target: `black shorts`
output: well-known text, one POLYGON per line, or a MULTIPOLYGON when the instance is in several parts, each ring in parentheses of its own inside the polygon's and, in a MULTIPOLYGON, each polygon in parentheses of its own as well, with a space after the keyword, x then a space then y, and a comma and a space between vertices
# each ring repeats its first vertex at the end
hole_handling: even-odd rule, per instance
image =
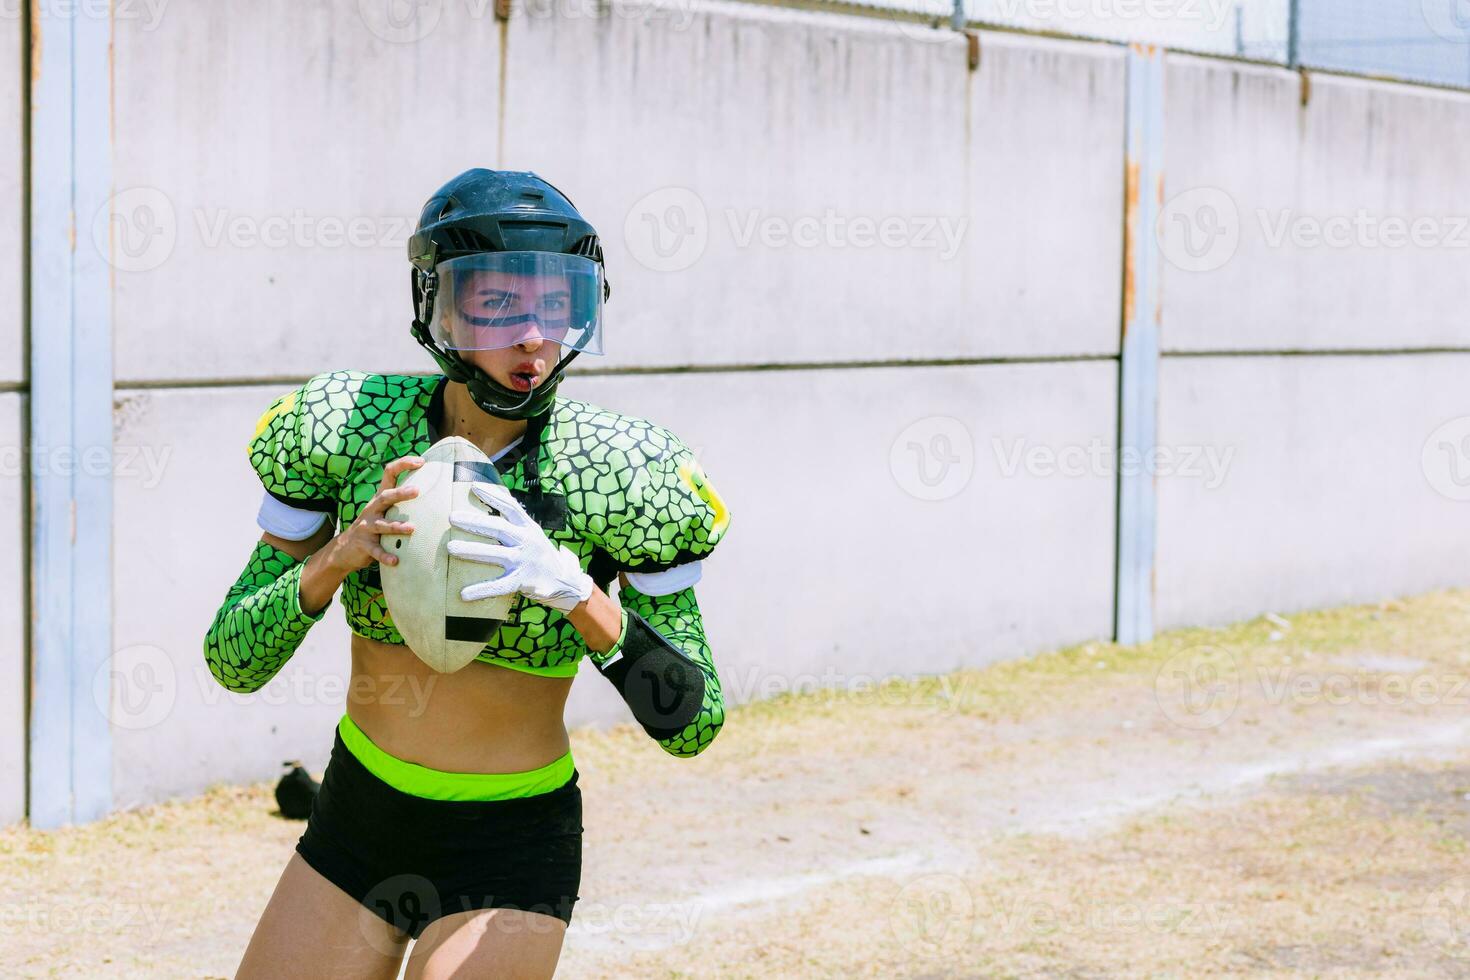
POLYGON ((490 801, 442 801, 406 794, 373 775, 346 747, 339 732, 306 828, 295 849, 313 869, 386 921, 417 939, 429 922, 448 915, 483 908, 511 908, 551 915, 569 924, 581 874, 582 808, 576 769, 564 785, 539 795, 490 801))

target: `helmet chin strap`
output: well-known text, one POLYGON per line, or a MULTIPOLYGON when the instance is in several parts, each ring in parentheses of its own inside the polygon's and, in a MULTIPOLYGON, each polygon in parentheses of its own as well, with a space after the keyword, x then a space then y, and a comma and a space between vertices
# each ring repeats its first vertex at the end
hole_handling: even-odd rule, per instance
POLYGON ((538 385, 533 381, 524 399, 519 403, 511 408, 510 411, 518 411, 523 408, 528 404, 535 393, 538 385))
POLYGON ((528 417, 521 414, 546 387, 558 383, 562 372, 581 351, 574 349, 559 361, 541 385, 534 384, 517 402, 501 401, 507 395, 512 399, 520 394, 498 383, 485 371, 463 360, 456 354, 439 347, 433 339, 423 321, 415 317, 411 331, 416 340, 432 354, 442 370, 450 380, 466 385, 474 402, 486 413, 497 417, 514 419, 528 417))
POLYGON ((514 419, 528 417, 520 413, 549 385, 554 386, 558 384, 563 371, 580 351, 573 350, 570 354, 562 358, 546 379, 539 384, 534 384, 515 404, 503 404, 496 398, 487 397, 483 400, 474 396, 476 384, 483 388, 490 387, 491 391, 514 392, 499 383, 484 370, 463 361, 453 354, 448 355, 462 368, 462 378, 454 378, 469 386, 471 396, 482 410, 497 417, 514 419))

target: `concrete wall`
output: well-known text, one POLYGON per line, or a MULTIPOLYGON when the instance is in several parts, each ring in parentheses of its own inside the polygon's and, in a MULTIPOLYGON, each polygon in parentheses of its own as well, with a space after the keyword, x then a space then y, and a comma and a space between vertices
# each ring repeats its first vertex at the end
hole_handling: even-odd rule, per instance
POLYGON ((226 692, 209 673, 202 654, 203 635, 261 533, 253 521, 262 491, 243 450, 257 418, 283 385, 162 390, 120 390, 117 395, 115 514, 115 665, 132 697, 121 710, 113 705, 114 792, 120 808, 201 789, 212 783, 257 780, 279 773, 282 760, 300 758, 319 768, 330 750, 332 727, 342 712, 350 668, 347 627, 337 602, 279 675, 263 690, 247 697, 226 692), (134 675, 149 682, 128 686, 134 675))
POLYGON ((801 363, 928 357, 986 357, 1116 353, 1118 346, 1124 59, 1112 48, 985 34, 982 69, 967 73, 963 42, 920 43, 885 22, 739 5, 695 4, 663 30, 624 15, 603 20, 528 16, 511 20, 504 161, 556 176, 603 229, 613 289, 611 350, 598 366, 801 363), (892 222, 892 245, 864 241, 853 229, 860 222, 892 222))
MULTIPOLYGON (((242 16, 223 5, 167 5, 161 18, 115 21, 116 444, 114 664, 125 701, 112 703, 114 793, 120 807, 276 774, 287 757, 323 765, 347 680, 347 630, 335 607, 266 693, 238 698, 215 685, 202 664, 201 635, 253 544, 259 489, 241 448, 263 406, 297 380, 333 367, 427 372, 433 365, 407 336, 406 239, 420 204, 444 180, 472 164, 538 170, 566 190, 602 231, 613 289, 605 358, 581 358, 565 393, 669 425, 694 446, 732 507, 731 535, 709 562, 698 594, 730 701, 884 674, 940 672, 1108 635, 1113 622, 1118 341, 1123 274, 1125 53, 1108 46, 982 32, 978 71, 967 70, 965 42, 901 23, 705 0, 657 8, 526 2, 502 28, 488 3, 418 4, 419 22, 375 21, 380 4, 274 2, 242 16)), ((1409 218, 1470 214, 1460 167, 1470 135, 1466 96, 1317 77, 1305 109, 1296 74, 1171 55, 1167 74, 1164 316, 1160 443, 1195 455, 1159 480, 1158 622, 1167 627, 1456 584, 1458 468, 1433 468, 1464 407, 1461 355, 1185 357, 1197 353, 1468 346, 1463 250, 1271 244, 1266 234, 1282 216, 1409 218), (1218 252, 1212 228, 1239 233, 1218 252)), ((0 299, 0 433, 19 434, 21 351, 19 301, 8 321, 0 299)), ((590 670, 574 685, 569 724, 623 720, 626 710, 590 670)), ((20 671, 19 626, 0 615, 0 653, 20 671)), ((0 475, 0 521, 19 513, 17 480, 0 475)), ((79 234, 106 235, 107 214, 79 219, 79 234)), ((0 588, 18 595, 20 570, 0 563, 0 588)), ((9 744, 0 734, 0 821, 9 744)))
MULTIPOLYGON (((22 225, 24 191, 22 178, 24 157, 22 85, 25 79, 22 67, 23 43, 20 17, 8 15, 0 18, 0 255, 17 257, 23 254, 22 225)), ((0 263, 0 386, 21 381, 26 376, 22 297, 23 264, 13 259, 0 263)))
POLYGON ((1463 158, 1470 149, 1470 95, 1312 74, 1304 105, 1302 80, 1296 73, 1173 54, 1166 79, 1166 209, 1159 239, 1165 255, 1159 441, 1166 449, 1231 457, 1223 481, 1165 472, 1159 480, 1158 623, 1163 626, 1226 621, 1259 613, 1377 599, 1466 581, 1464 504, 1435 488, 1455 485, 1459 435, 1437 437, 1447 448, 1424 451, 1439 426, 1468 415, 1465 354, 1331 356, 1330 351, 1470 350, 1470 188, 1463 179, 1463 158), (1168 357, 1212 351, 1263 352, 1251 357, 1168 357), (1418 222, 1422 240, 1405 239, 1418 222))
POLYGON ((8 543, 0 552, 0 679, 0 798, 0 826, 20 820, 25 812, 26 681, 27 663, 24 640, 25 588, 22 494, 22 394, 0 392, 0 540, 8 543))
POLYGON ((0 16, 0 254, 9 258, 0 263, 0 540, 17 543, 0 554, 0 827, 23 818, 25 805, 25 702, 27 662, 24 644, 25 589, 22 508, 22 395, 17 390, 26 376, 23 312, 22 216, 23 212, 23 44, 20 18, 0 16))
POLYGON ((538 169, 567 190, 604 233, 614 294, 609 354, 595 366, 832 362, 927 355, 994 356, 1113 352, 1117 347, 1123 57, 1114 49, 987 35, 984 70, 969 74, 962 41, 926 45, 879 21, 700 2, 666 18, 519 15, 508 28, 505 92, 499 91, 500 41, 494 22, 454 3, 419 43, 388 43, 367 29, 352 5, 274 4, 272 13, 233 18, 225 7, 170 8, 158 25, 118 23, 116 183, 134 221, 138 256, 124 259, 116 294, 119 382, 306 376, 349 355, 356 367, 387 369, 423 364, 407 335, 406 224, 439 183, 471 164, 538 169), (425 75, 454 81, 424 99, 425 75), (355 226, 368 237, 356 245, 340 241, 355 226), (650 222, 688 222, 666 227, 654 242, 650 222), (179 349, 164 341, 182 336, 201 340, 179 349), (670 86, 672 78, 701 78, 699 85, 670 86), (841 306, 842 329, 824 326, 841 306))
POLYGON ((1470 580, 1470 524, 1464 519, 1470 494, 1470 404, 1465 392, 1470 353, 1426 356, 1278 357, 1165 359, 1161 384, 1160 445, 1181 449, 1200 446, 1229 460, 1222 479, 1179 473, 1160 478, 1158 621, 1162 628, 1245 619, 1270 609, 1280 612, 1366 601, 1465 584, 1470 580))
MULTIPOLYGON (((211 781, 268 778, 286 757, 323 763, 346 669, 346 631, 335 609, 276 683, 279 705, 224 694, 204 672, 199 638, 253 542, 258 486, 239 449, 258 413, 291 380, 333 367, 426 371, 433 364, 407 337, 407 224, 436 185, 471 164, 537 169, 565 189, 603 231, 612 283, 606 357, 578 364, 603 369, 1116 354, 1119 310, 1123 56, 1106 47, 987 35, 983 70, 968 72, 963 41, 919 43, 892 23, 706 2, 661 17, 553 15, 529 5, 508 25, 502 87, 500 30, 473 5, 448 4, 417 42, 362 20, 350 3, 237 18, 223 8, 170 8, 158 24, 118 22, 116 182, 133 249, 119 257, 116 298, 119 449, 133 450, 138 472, 117 481, 117 646, 123 663, 151 663, 174 687, 116 730, 114 781, 119 806, 196 790, 211 781), (155 542, 149 515, 183 515, 221 530, 221 547, 202 550, 188 535, 155 542), (381 236, 358 244, 322 238, 358 222, 381 236), (428 75, 454 82, 422 98, 428 75), (136 574, 141 552, 156 573, 136 574)), ((698 447, 734 509, 736 528, 699 589, 731 701, 775 692, 840 657, 845 675, 944 670, 1107 633, 1111 615, 1113 484, 1104 474, 1058 482, 1020 470, 994 488, 998 436, 1067 445, 1113 439, 1116 393, 1111 361, 1034 365, 647 375, 573 376, 565 391, 668 423, 698 447), (936 435, 964 442, 970 481, 938 501, 919 476, 936 435), (1003 561, 916 596, 904 583, 932 568, 975 561, 968 539, 1003 561), (769 579, 770 554, 784 554, 801 592, 752 591, 746 582, 769 579), (910 543, 877 553, 855 528, 880 518, 910 543), (983 647, 974 647, 975 624, 948 611, 981 609, 983 647), (799 514, 784 508, 793 491, 812 500, 799 514), (771 635, 750 636, 740 623, 772 623, 771 635), (756 443, 750 432, 791 433, 756 443)), ((571 724, 623 719, 627 709, 591 674, 574 688, 571 724)))
MULTIPOLYGON (((1115 490, 1109 471, 1090 468, 1058 475, 1045 453, 1065 457, 1070 447, 1115 446, 1116 368, 1110 361, 1076 363, 794 371, 760 375, 738 372, 674 376, 653 383, 630 377, 579 379, 566 387, 579 398, 669 424, 692 446, 732 509, 730 536, 708 560, 698 593, 723 683, 737 701, 821 682, 827 687, 890 674, 939 673, 1106 635, 1111 631, 1115 490)), ((574 689, 571 717, 580 721, 624 717, 626 710, 590 669, 574 689)))
POLYGON ((1470 184, 1464 180, 1464 158, 1470 150, 1470 95, 1347 78, 1312 75, 1307 106, 1302 106, 1302 79, 1294 72, 1172 55, 1166 65, 1166 209, 1163 343, 1168 351, 1382 349, 1470 345, 1470 274, 1470 184), (1425 244, 1416 245, 1407 235, 1418 221, 1425 244))
POLYGON ((169 4, 156 24, 140 17, 115 23, 116 131, 114 178, 134 254, 120 257, 115 300, 116 371, 119 382, 304 377, 345 360, 361 368, 389 369, 424 363, 408 335, 407 238, 425 198, 449 176, 473 165, 495 165, 500 35, 493 18, 472 16, 472 4, 443 3, 436 43, 401 43, 378 36, 360 14, 374 4, 273 2, 244 12, 224 4, 169 4))

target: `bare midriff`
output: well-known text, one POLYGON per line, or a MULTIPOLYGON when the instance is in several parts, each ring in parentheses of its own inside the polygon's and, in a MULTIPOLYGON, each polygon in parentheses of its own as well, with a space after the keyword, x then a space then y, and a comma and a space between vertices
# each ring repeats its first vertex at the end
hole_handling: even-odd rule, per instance
POLYGON ((418 659, 408 648, 352 635, 352 679, 347 698, 347 714, 375 745, 398 759, 440 771, 462 773, 518 773, 546 766, 566 754, 570 746, 562 714, 574 678, 547 677, 476 661, 452 674, 440 674, 418 659))

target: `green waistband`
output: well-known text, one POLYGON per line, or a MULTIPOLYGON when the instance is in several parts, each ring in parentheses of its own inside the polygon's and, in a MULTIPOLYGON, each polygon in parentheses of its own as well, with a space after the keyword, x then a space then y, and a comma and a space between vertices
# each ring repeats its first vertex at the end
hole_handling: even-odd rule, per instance
POLYGON ((482 657, 477 659, 481 662, 534 675, 550 677, 573 677, 577 675, 580 660, 552 666, 538 667, 482 657))
POLYGON ((565 784, 572 776, 574 764, 570 749, 563 756, 544 766, 528 771, 505 773, 460 773, 440 771, 401 760, 375 745, 345 713, 339 723, 338 731, 346 748, 375 776, 404 793, 428 799, 458 801, 485 801, 526 797, 549 792, 565 784))

